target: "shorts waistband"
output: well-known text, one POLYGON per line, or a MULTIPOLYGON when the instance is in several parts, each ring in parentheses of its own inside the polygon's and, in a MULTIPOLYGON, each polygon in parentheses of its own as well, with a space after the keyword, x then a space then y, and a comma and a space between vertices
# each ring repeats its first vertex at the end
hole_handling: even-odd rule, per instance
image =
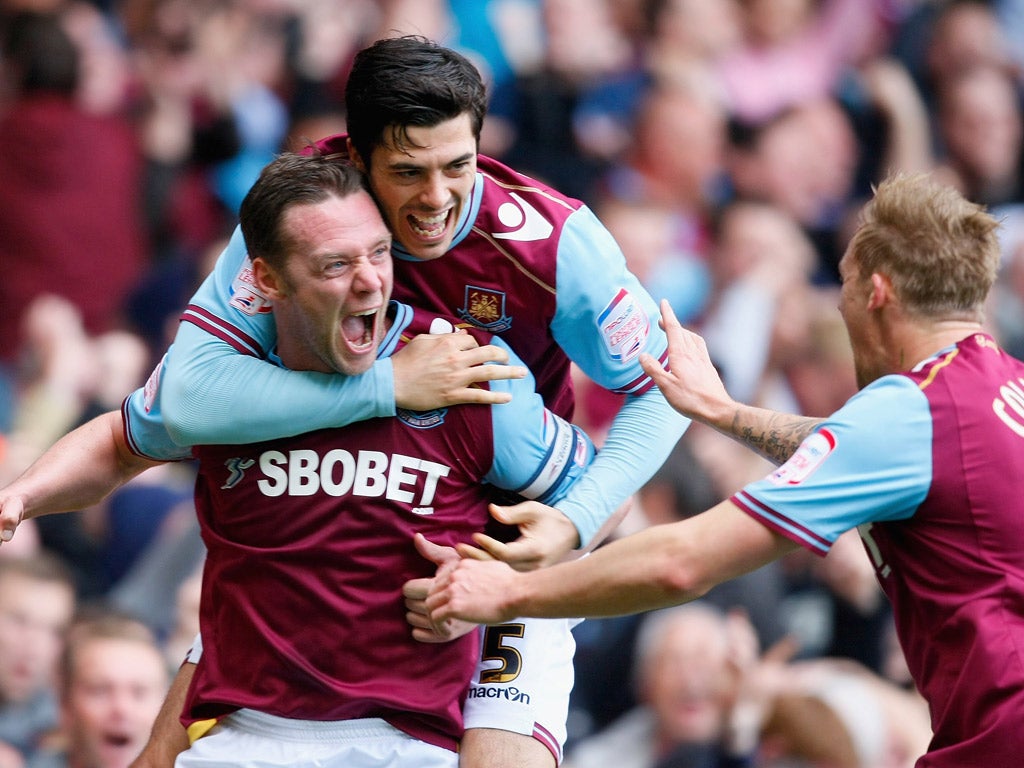
POLYGON ((337 721, 317 721, 286 718, 244 708, 235 711, 226 716, 222 722, 229 727, 260 735, 295 741, 342 741, 358 739, 395 738, 412 739, 409 735, 380 718, 367 718, 337 721))

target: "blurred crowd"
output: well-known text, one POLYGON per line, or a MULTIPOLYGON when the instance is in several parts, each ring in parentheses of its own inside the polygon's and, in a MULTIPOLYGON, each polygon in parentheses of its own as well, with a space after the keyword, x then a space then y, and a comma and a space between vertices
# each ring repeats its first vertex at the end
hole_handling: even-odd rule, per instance
MULTIPOLYGON (((832 412, 855 391, 851 357, 837 306, 838 260, 870 186, 890 170, 931 171, 1002 218, 1003 269, 987 316, 991 332, 1012 355, 1024 355, 1024 0, 0 0, 0 487, 8 482, 63 433, 118 403, 144 380, 173 336, 178 314, 233 230, 241 197, 274 154, 344 130, 343 88, 353 53, 378 37, 417 33, 467 52, 490 84, 491 103, 479 150, 590 204, 618 240, 634 273, 690 327, 702 333, 732 395, 738 400, 819 417, 832 412)), ((757 752, 757 766, 907 767, 928 741, 927 716, 906 678, 885 602, 855 536, 823 560, 799 554, 714 590, 702 604, 640 617, 586 622, 577 629, 577 686, 573 695, 567 765, 577 768, 688 768, 729 765, 732 755, 757 752)), ((36 520, 0 549, 0 765, 123 767, 144 739, 167 681, 195 632, 201 547, 191 505, 191 467, 176 464, 147 472, 96 508, 36 520), (98 683, 75 695, 87 660, 98 683), (62 751, 89 759, 60 763, 62 751)), ((698 513, 769 470, 761 458, 696 424, 636 499, 623 531, 698 513)), ((579 374, 577 417, 599 444, 618 403, 579 374)))

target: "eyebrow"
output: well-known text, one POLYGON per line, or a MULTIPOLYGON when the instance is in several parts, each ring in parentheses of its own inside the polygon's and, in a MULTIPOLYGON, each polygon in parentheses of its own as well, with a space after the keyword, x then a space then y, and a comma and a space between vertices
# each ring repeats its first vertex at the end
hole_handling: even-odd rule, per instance
MULTIPOLYGON (((389 163, 387 167, 392 170, 417 170, 426 166, 421 163, 416 163, 405 161, 398 161, 393 163, 389 163)), ((471 152, 467 152, 445 163, 443 167, 448 167, 460 163, 467 162, 473 158, 475 153, 471 152)))

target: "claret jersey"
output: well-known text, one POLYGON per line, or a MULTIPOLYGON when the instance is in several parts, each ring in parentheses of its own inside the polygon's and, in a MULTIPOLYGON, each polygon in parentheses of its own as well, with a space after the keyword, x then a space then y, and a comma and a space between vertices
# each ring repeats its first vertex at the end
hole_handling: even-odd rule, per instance
POLYGON ((1024 498, 1024 364, 1003 352, 987 334, 975 333, 904 374, 883 377, 862 390, 808 438, 789 462, 733 497, 735 503, 768 526, 822 555, 841 532, 857 526, 882 588, 892 602, 896 626, 910 672, 930 706, 934 739, 929 753, 917 763, 918 768, 1019 765, 1024 751, 1024 498))
MULTIPOLYGON (((427 262, 413 259, 395 243, 395 297, 418 307, 425 307, 503 339, 535 375, 538 389, 553 412, 571 420, 573 411, 570 359, 602 387, 629 395, 608 438, 607 451, 559 507, 576 525, 582 543, 588 543, 610 514, 661 465, 689 422, 670 408, 638 363, 642 351, 665 362, 668 348, 655 302, 630 272, 616 241, 586 206, 481 155, 470 203, 464 206, 452 246, 444 256, 427 262)), ((300 384, 276 377, 271 388, 271 372, 249 368, 247 386, 272 400, 257 419, 243 423, 223 416, 237 411, 238 372, 224 363, 223 345, 210 344, 214 338, 240 352, 261 357, 275 344, 271 305, 253 285, 244 240, 237 229, 213 271, 189 303, 171 353, 171 379, 187 379, 189 384, 169 388, 179 413, 215 413, 202 421, 202 437, 187 442, 236 442, 282 434, 302 423, 308 429, 393 413, 394 396, 378 365, 366 375, 350 378, 332 398, 322 389, 287 389, 300 384), (289 408, 279 407, 269 390, 289 392, 289 408), (320 406, 310 414, 300 404, 316 396, 320 406)), ((345 136, 334 136, 319 143, 325 154, 344 152, 345 136)))
MULTIPOLYGON (((544 408, 529 379, 493 383, 515 394, 509 406, 464 405, 427 412, 412 412, 255 444, 194 447, 199 466, 195 504, 207 552, 200 617, 203 651, 189 696, 187 720, 207 719, 244 707, 288 718, 322 720, 381 717, 417 738, 452 749, 462 732, 461 705, 478 658, 476 632, 450 643, 425 644, 414 641, 406 621, 401 589, 408 579, 433 575, 434 565, 415 552, 412 535, 418 531, 442 545, 466 541, 488 521, 486 482, 548 502, 557 499, 594 457, 593 447, 582 432, 544 408)), ((182 452, 164 444, 159 431, 159 370, 146 398, 141 391, 127 400, 125 408, 129 445, 150 458, 173 458, 182 452)), ((452 331, 452 322, 393 302, 394 320, 379 354, 387 356, 417 333, 452 331)))

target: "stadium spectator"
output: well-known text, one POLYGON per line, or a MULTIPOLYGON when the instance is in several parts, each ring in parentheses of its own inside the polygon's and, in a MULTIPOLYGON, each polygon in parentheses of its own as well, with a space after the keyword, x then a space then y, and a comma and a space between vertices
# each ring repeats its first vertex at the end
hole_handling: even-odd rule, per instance
POLYGON ((29 762, 28 768, 128 768, 145 744, 169 683, 169 676, 160 647, 147 627, 132 617, 103 611, 92 611, 82 615, 70 627, 60 669, 61 727, 52 744, 29 762))
POLYGON ((59 723, 58 698, 56 694, 57 664, 64 645, 64 635, 75 611, 76 599, 70 573, 61 561, 51 554, 38 552, 26 557, 0 556, 0 656, 4 660, 0 667, 0 747, 26 761, 32 757, 59 723))

